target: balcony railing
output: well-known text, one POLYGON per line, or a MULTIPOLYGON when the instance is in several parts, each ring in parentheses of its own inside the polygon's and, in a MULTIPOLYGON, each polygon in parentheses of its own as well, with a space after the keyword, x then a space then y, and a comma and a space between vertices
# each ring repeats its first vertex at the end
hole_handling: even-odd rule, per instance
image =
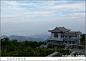
POLYGON ((77 38, 65 38, 62 40, 69 41, 75 41, 79 39, 77 38))
POLYGON ((65 33, 60 35, 67 36, 77 36, 77 34, 69 33, 65 33))
POLYGON ((61 38, 53 37, 49 37, 48 41, 49 40, 53 40, 60 41, 66 40, 67 41, 75 41, 80 39, 82 37, 78 38, 80 37, 71 38, 73 37, 69 38, 61 38))
POLYGON ((49 40, 54 40, 59 41, 63 41, 63 38, 51 37, 49 37, 49 40))

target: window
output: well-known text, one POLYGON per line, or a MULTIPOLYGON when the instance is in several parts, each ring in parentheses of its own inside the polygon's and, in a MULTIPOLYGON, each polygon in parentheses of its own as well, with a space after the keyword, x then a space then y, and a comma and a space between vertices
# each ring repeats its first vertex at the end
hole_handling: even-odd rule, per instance
POLYGON ((71 38, 71 36, 68 37, 71 38))
POLYGON ((58 33, 54 33, 54 37, 58 37, 58 33))
POLYGON ((63 34, 62 36, 61 34, 61 38, 64 38, 63 34))
POLYGON ((71 41, 68 42, 71 44, 71 41))
POLYGON ((76 38, 74 35, 72 38, 76 38))
POLYGON ((60 41, 57 43, 62 43, 60 41))
POLYGON ((64 37, 67 38, 67 36, 64 37))
POLYGON ((64 42, 67 43, 67 41, 64 42))
POLYGON ((72 43, 75 44, 75 42, 72 43))

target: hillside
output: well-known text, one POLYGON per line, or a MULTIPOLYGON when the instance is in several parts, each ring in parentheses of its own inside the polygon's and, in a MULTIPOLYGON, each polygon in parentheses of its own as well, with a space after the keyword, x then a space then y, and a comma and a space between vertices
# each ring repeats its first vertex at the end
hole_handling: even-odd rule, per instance
POLYGON ((26 40, 29 41, 36 41, 38 42, 42 41, 46 41, 44 39, 38 38, 28 37, 22 36, 18 36, 14 35, 8 36, 3 35, 2 37, 1 35, 1 39, 6 38, 4 37, 8 37, 10 40, 14 40, 15 39, 21 42, 26 41, 26 40))

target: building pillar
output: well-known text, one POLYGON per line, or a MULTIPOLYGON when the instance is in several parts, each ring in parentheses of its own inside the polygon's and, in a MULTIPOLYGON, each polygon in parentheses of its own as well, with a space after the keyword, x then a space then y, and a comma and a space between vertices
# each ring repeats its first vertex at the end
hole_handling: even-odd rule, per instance
POLYGON ((71 44, 74 44, 72 42, 71 40, 71 44))
POLYGON ((54 33, 52 33, 52 37, 54 40, 54 33))
POLYGON ((61 34, 59 32, 58 34, 58 38, 60 39, 61 38, 61 34))
POLYGON ((51 34, 51 39, 52 37, 52 32, 51 34))
POLYGON ((76 42, 75 43, 76 45, 76 42))
POLYGON ((79 45, 78 41, 76 41, 76 44, 79 45))
POLYGON ((79 41, 79 46, 80 44, 80 39, 79 41))
POLYGON ((65 44, 65 41, 64 42, 65 44))
POLYGON ((72 40, 71 43, 72 45, 72 40))
POLYGON ((67 45, 69 45, 69 42, 67 40, 67 45))

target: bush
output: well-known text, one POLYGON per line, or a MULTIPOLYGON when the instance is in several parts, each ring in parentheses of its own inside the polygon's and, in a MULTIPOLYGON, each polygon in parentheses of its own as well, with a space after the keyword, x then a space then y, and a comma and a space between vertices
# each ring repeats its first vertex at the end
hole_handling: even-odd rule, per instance
POLYGON ((54 46, 50 45, 46 48, 54 48, 52 47, 54 46))
POLYGON ((64 55, 67 55, 65 54, 69 55, 69 53, 70 55, 69 50, 64 50, 59 48, 58 47, 57 52, 59 52, 64 55))
POLYGON ((61 47, 61 48, 65 48, 65 45, 64 45, 62 46, 61 47))

